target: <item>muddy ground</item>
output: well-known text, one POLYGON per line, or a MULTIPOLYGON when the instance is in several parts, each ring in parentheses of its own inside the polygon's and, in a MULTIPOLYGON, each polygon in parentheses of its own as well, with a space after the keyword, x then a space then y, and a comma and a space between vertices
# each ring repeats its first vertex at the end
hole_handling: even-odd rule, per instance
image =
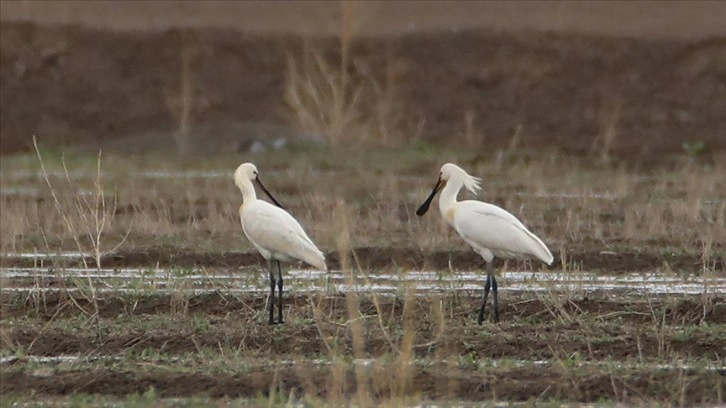
POLYGON ((479 304, 479 298, 442 296, 435 299, 395 297, 361 297, 355 315, 362 319, 363 342, 355 346, 349 318, 349 295, 315 295, 286 298, 286 325, 266 326, 263 297, 236 297, 219 294, 190 297, 184 314, 172 313, 173 297, 152 295, 134 299, 110 296, 98 302, 97 321, 80 311, 95 310, 90 303, 78 298, 74 304, 64 295, 45 295, 41 305, 3 294, 4 344, 26 345, 29 356, 79 355, 89 359, 77 366, 44 368, 24 357, 7 360, 3 368, 2 393, 33 393, 52 396, 76 392, 118 396, 144 392, 153 386, 160 397, 190 397, 201 393, 216 398, 257 397, 277 388, 284 395, 330 397, 337 386, 350 397, 361 384, 349 362, 344 368, 341 382, 333 384, 330 365, 320 364, 338 354, 349 361, 352 356, 374 360, 367 369, 374 398, 389 398, 396 378, 388 372, 396 369, 395 358, 405 340, 400 335, 405 315, 412 320, 413 345, 409 353, 415 362, 409 375, 410 387, 402 394, 431 399, 483 400, 493 398, 512 401, 533 400, 546 393, 548 399, 587 402, 610 399, 634 402, 682 399, 686 404, 723 402, 724 368, 708 369, 708 362, 722 359, 721 339, 726 315, 726 302, 721 296, 705 301, 698 296, 648 299, 610 297, 553 299, 511 294, 502 299, 502 324, 474 325, 474 313, 479 304), (515 365, 496 367, 487 364, 519 360, 549 362, 535 370, 515 365), (235 369, 218 360, 235 351, 237 360, 252 366, 235 369), (695 364, 692 368, 667 368, 678 360, 695 364), (94 364, 92 359, 106 356, 121 359, 94 364), (434 311, 440 301, 443 306, 444 319, 434 311), (652 370, 653 364, 664 364, 663 368, 652 370))
MULTIPOLYGON (((170 295, 141 290, 137 293, 106 293, 94 299, 80 279, 68 284, 78 292, 1 292, 0 392, 4 398, 51 400, 83 393, 123 399, 152 390, 158 398, 207 396, 223 403, 230 398, 279 398, 323 398, 334 407, 353 400, 359 391, 378 403, 427 399, 445 401, 613 402, 688 406, 726 403, 724 351, 726 300, 720 293, 658 295, 604 291, 595 293, 503 291, 500 298, 501 323, 475 324, 481 292, 449 290, 417 297, 404 294, 334 293, 286 294, 284 325, 267 326, 264 294, 196 294, 183 290, 170 295), (42 361, 38 358, 81 357, 74 362, 42 361)), ((720 19, 706 19, 686 2, 668 9, 633 2, 626 13, 610 8, 610 2, 578 3, 579 11, 550 5, 526 17, 503 2, 486 11, 486 26, 459 9, 457 24, 441 20, 443 3, 410 15, 416 29, 386 31, 393 13, 372 21, 373 34, 352 38, 350 76, 361 83, 383 85, 394 115, 386 116, 391 145, 433 148, 456 143, 481 152, 477 160, 488 161, 501 149, 603 157, 635 166, 658 168, 690 155, 715 160, 726 150, 726 43, 720 19), (704 142, 703 152, 690 150, 698 142, 704 142)), ((129 5, 108 13, 116 30, 108 30, 102 18, 87 26, 61 25, 90 15, 62 16, 74 7, 55 9, 57 3, 3 2, 0 29, 0 154, 29 152, 33 133, 44 146, 116 148, 134 142, 133 152, 171 151, 154 136, 172 134, 179 126, 170 101, 180 87, 182 54, 190 52, 194 101, 190 116, 192 132, 213 154, 236 152, 247 133, 274 125, 302 135, 302 129, 287 99, 289 58, 302 58, 305 44, 334 64, 341 57, 335 24, 321 24, 316 35, 305 41, 307 14, 294 12, 271 26, 255 15, 229 25, 229 13, 206 14, 182 8, 171 14, 158 1, 143 25, 129 5), (206 23, 178 28, 175 20, 200 14, 206 23), (45 24, 20 20, 34 16, 45 24), (256 30, 237 31, 245 23, 256 30), (148 31, 149 20, 160 23, 148 31)), ((641 246, 610 253, 595 239, 567 247, 567 268, 617 276, 629 272, 673 271, 690 279, 726 271, 721 242, 716 242, 707 265, 698 253, 680 253, 671 242, 640 242, 641 246)), ((103 259, 104 267, 238 268, 263 264, 257 252, 196 252, 169 246, 123 249, 103 259)), ((367 247, 354 250, 358 264, 368 272, 391 268, 478 270, 483 261, 470 250, 425 252, 410 247, 367 247)), ((37 260, 1 258, 0 266, 36 266, 37 260)), ((339 253, 326 253, 330 268, 340 268, 339 253)), ((553 269, 564 268, 557 250, 553 269)), ((363 98, 365 109, 381 101, 363 98)))
MULTIPOLYGON (((600 245, 580 246, 568 246, 567 255, 568 268, 586 271, 602 271, 608 274, 654 271, 666 267, 697 277, 706 268, 719 272, 726 271, 726 259, 717 254, 705 266, 701 256, 694 254, 661 254, 651 251, 616 252, 604 251, 600 245)), ((227 268, 233 271, 241 266, 257 265, 261 267, 266 266, 264 259, 256 251, 240 252, 192 252, 173 247, 157 247, 146 249, 120 250, 102 258, 103 268, 153 267, 202 268, 227 268)), ((402 248, 360 247, 347 254, 364 270, 384 269, 393 266, 416 270, 445 270, 451 267, 457 270, 483 270, 485 263, 479 255, 469 250, 427 251, 416 248, 402 248)), ((0 267, 38 267, 38 260, 30 258, 14 258, 11 256, 0 258, 0 267)), ((326 261, 329 268, 337 270, 341 268, 340 255, 337 251, 326 254, 326 261)), ((555 259, 549 269, 562 270, 561 255, 555 252, 555 259)), ((66 260, 65 267, 78 267, 83 265, 82 260, 66 260)), ((525 266, 523 262, 507 261, 515 268, 525 266)), ((500 267, 506 261, 495 258, 495 266, 500 267)), ((93 265, 93 260, 89 257, 86 261, 93 265)))
MULTIPOLYGON (((142 289, 134 293, 103 293, 93 302, 81 281, 57 281, 44 281, 41 286, 81 289, 81 292, 2 292, 2 393, 9 396, 34 395, 38 398, 56 398, 80 393, 122 399, 152 390, 156 398, 267 399, 276 394, 291 398, 320 398, 331 402, 349 400, 361 389, 378 403, 397 398, 466 401, 484 400, 594 402, 609 400, 634 404, 660 402, 686 405, 724 403, 723 383, 726 376, 721 340, 726 334, 726 299, 719 293, 658 295, 628 291, 504 291, 499 294, 501 322, 474 323, 481 300, 479 291, 449 289, 414 297, 403 285, 397 295, 364 292, 295 294, 288 281, 284 303, 285 325, 268 326, 265 293, 231 294, 222 286, 214 293, 194 294, 181 287, 170 295, 142 289), (36 359, 79 356, 76 362, 41 362, 36 359), (405 372, 401 370, 401 358, 412 361, 405 372)), ((258 253, 179 254, 167 247, 154 250, 120 252, 104 260, 104 267, 237 268, 261 263, 258 253)), ((603 274, 638 271, 649 274, 667 264, 696 278, 703 269, 699 257, 627 253, 615 255, 584 251, 573 254, 569 262, 603 274)), ((414 249, 361 248, 354 251, 369 278, 392 266, 446 269, 449 261, 458 269, 477 268, 481 262, 468 251, 424 254, 414 249)), ((5 258, 5 266, 29 266, 22 259, 5 258)), ((717 258, 715 273, 722 273, 725 261, 717 258)), ((338 254, 329 253, 331 268, 338 264, 338 254)))
MULTIPOLYGON (((376 81, 392 111, 386 116, 388 137, 399 144, 416 137, 433 143, 467 143, 482 150, 484 157, 510 145, 518 132, 518 149, 548 149, 574 155, 604 154, 641 165, 669 163, 669 157, 685 155, 683 143, 704 142, 706 153, 726 150, 725 124, 726 40, 722 37, 688 39, 626 38, 571 33, 507 32, 472 29, 467 31, 405 34, 354 39, 351 45, 351 79, 376 81)), ((182 52, 192 52, 193 95, 196 99, 190 117, 192 129, 214 124, 216 130, 198 134, 208 146, 220 143, 219 152, 229 152, 228 134, 241 123, 269 123, 295 128, 300 126, 286 96, 289 57, 300 58, 305 40, 298 36, 249 34, 229 29, 172 29, 149 32, 112 32, 76 26, 49 26, 5 21, 0 24, 1 146, 3 154, 29 150, 33 133, 43 143, 66 145, 100 143, 101 147, 113 141, 139 135, 170 134, 180 126, 168 99, 180 88, 182 52)), ((310 44, 334 64, 341 50, 337 39, 310 39, 310 44)), ((136 151, 148 151, 154 144, 152 136, 133 139, 136 151)), ((383 102, 363 97, 360 110, 383 102)))

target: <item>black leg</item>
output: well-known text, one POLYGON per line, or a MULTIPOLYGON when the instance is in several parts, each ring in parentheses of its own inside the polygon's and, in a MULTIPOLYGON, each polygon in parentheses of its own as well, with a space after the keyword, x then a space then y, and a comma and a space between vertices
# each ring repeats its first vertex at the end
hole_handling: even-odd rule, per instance
POLYGON ((495 323, 499 323, 498 304, 498 287, 497 283, 496 278, 492 270, 491 279, 492 283, 491 288, 493 293, 494 311, 495 323))
POLYGON ((487 276, 484 289, 484 294, 482 304, 478 314, 477 323, 482 324, 484 317, 485 307, 487 302, 488 296, 491 286, 491 280, 490 267, 491 263, 487 263, 487 276))
POLYGON ((278 275, 278 282, 277 280, 278 286, 278 323, 281 324, 283 323, 283 312, 282 307, 283 297, 282 299, 283 293, 283 280, 281 272, 281 266, 279 261, 277 261, 278 275))
POLYGON ((490 289, 493 291, 493 298, 495 313, 495 322, 499 321, 498 313, 497 284, 494 274, 493 260, 492 262, 488 262, 486 268, 487 276, 484 289, 484 294, 482 303, 481 307, 479 311, 477 320, 478 324, 482 324, 484 319, 484 314, 487 301, 490 289))
POLYGON ((275 281, 275 277, 272 260, 269 263, 270 288, 270 294, 268 303, 269 315, 269 323, 270 325, 274 324, 274 295, 276 282, 275 281))

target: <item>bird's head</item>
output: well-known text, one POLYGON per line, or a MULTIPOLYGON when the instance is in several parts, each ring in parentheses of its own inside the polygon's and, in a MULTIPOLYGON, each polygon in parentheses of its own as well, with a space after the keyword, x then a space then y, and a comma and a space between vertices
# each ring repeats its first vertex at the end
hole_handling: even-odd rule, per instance
POLYGON ((456 184, 460 183, 475 196, 480 190, 480 184, 481 180, 479 178, 471 176, 458 166, 452 163, 446 163, 441 167, 439 177, 444 183, 452 183, 456 184))
POLYGON ((251 163, 247 162, 242 164, 238 166, 234 174, 235 183, 241 190, 244 183, 255 181, 258 177, 258 171, 255 165, 251 163))
POLYGON ((480 189, 480 179, 469 175, 462 169, 458 166, 452 163, 446 163, 441 167, 437 181, 431 193, 425 201, 416 212, 417 215, 422 216, 427 212, 434 197, 445 185, 450 184, 458 185, 457 190, 462 185, 475 195, 480 189))
POLYGON ((275 199, 260 180, 258 171, 255 165, 248 162, 249 163, 244 163, 238 166, 234 174, 234 179, 235 183, 244 196, 248 196, 256 198, 252 184, 252 181, 259 186, 262 190, 272 201, 276 205, 281 208, 283 208, 281 204, 275 199))

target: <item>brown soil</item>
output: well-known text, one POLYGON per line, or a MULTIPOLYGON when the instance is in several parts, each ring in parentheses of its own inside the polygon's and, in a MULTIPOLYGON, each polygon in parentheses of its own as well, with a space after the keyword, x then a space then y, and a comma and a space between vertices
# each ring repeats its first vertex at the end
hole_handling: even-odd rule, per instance
MULTIPOLYGON (((3 319, 35 316, 35 323, 17 320, 3 330, 3 345, 26 346, 25 352, 34 356, 80 355, 85 356, 117 356, 133 362, 149 349, 169 358, 211 353, 225 347, 243 351, 241 358, 261 359, 272 367, 263 370, 247 369, 235 372, 207 367, 179 368, 159 362, 148 368, 135 369, 115 364, 89 369, 64 369, 52 375, 38 375, 26 358, 15 359, 3 368, 2 393, 28 393, 52 396, 81 392, 120 396, 145 392, 151 385, 161 397, 188 397, 200 394, 212 397, 254 397, 267 394, 274 385, 284 394, 331 396, 330 366, 311 363, 316 359, 329 359, 329 352, 321 334, 336 337, 336 352, 347 357, 356 353, 346 324, 348 299, 344 296, 295 297, 286 299, 287 324, 281 327, 264 325, 264 297, 234 298, 217 295, 191 296, 186 314, 169 314, 171 297, 152 295, 134 299, 110 298, 99 300, 99 322, 78 325, 79 307, 89 308, 87 301, 74 306, 65 296, 49 295, 41 308, 5 293, 3 319), (144 321, 165 316, 171 320, 166 326, 150 328, 144 321), (208 328, 200 330, 191 323, 196 316, 207 316, 208 328), (312 322, 312 305, 326 316, 312 322), (297 360, 293 366, 275 362, 297 360)), ((440 300, 416 299, 413 311, 413 355, 422 361, 439 361, 444 358, 539 360, 554 362, 537 370, 515 368, 487 369, 448 366, 444 363, 416 364, 412 374, 412 388, 403 393, 426 398, 454 398, 464 400, 498 399, 513 401, 533 399, 549 389, 547 397, 588 402, 614 397, 612 381, 627 385, 632 396, 667 400, 673 397, 673 387, 687 376, 687 385, 682 389, 686 403, 715 402, 722 397, 714 386, 726 372, 694 370, 649 370, 644 367, 604 370, 586 366, 578 371, 565 370, 560 364, 576 355, 583 361, 638 361, 718 360, 722 353, 720 332, 707 329, 726 323, 726 300, 717 297, 705 303, 701 298, 623 299, 574 299, 560 302, 565 311, 575 317, 573 321, 561 321, 565 314, 547 312, 557 301, 510 297, 502 301, 502 324, 475 326, 473 317, 479 298, 444 298, 446 328, 439 337, 431 310, 440 300), (678 327, 692 327, 690 335, 678 327)), ((374 397, 387 398, 392 390, 385 374, 386 362, 397 346, 406 302, 398 297, 381 297, 378 307, 368 298, 361 298, 359 306, 365 338, 359 356, 377 359, 379 365, 369 367, 374 397), (393 347, 378 326, 379 315, 393 338, 393 347)), ((341 385, 344 395, 352 395, 358 383, 353 368, 347 368, 341 385)))
MULTIPOLYGON (((0 294, 0 354, 16 356, 0 367, 0 394, 33 397, 40 400, 83 393, 123 397, 153 388, 160 397, 256 398, 261 395, 304 396, 350 400, 363 383, 378 403, 396 394, 414 399, 594 402, 608 400, 629 404, 658 401, 671 405, 724 404, 723 340, 726 336, 726 299, 722 296, 599 294, 507 292, 500 300, 501 323, 475 324, 481 293, 465 291, 423 297, 313 294, 285 296, 285 325, 267 326, 264 295, 161 293, 105 294, 94 303, 67 293, 19 294, 5 291, 0 294), (78 362, 71 365, 38 363, 33 356, 118 357, 111 363, 78 362), (410 378, 399 386, 400 360, 409 333, 412 337, 410 378), (362 384, 350 363, 352 356, 375 359, 362 384), (486 366, 506 360, 549 361, 544 367, 486 366), (653 368, 653 365, 686 362, 691 369, 653 368), (356 346, 354 325, 361 324, 362 342, 356 346)), ((402 119, 393 128, 397 142, 408 143, 422 122, 421 138, 433 144, 464 143, 468 120, 473 137, 466 141, 485 161, 512 144, 512 137, 521 125, 517 149, 533 152, 552 150, 571 155, 608 155, 632 164, 661 165, 684 153, 683 143, 703 141, 711 154, 726 151, 725 123, 726 44, 721 3, 673 3, 557 2, 531 4, 527 14, 513 2, 465 2, 455 9, 447 2, 391 3, 389 11, 364 21, 351 49, 352 76, 364 72, 391 89, 394 109, 402 119)), ((77 2, 0 2, 0 154, 29 151, 34 133, 43 145, 112 147, 133 139, 137 151, 150 151, 164 145, 151 138, 172 133, 178 125, 168 100, 179 89, 182 53, 192 50, 193 105, 192 129, 211 128, 202 142, 229 151, 224 134, 235 136, 240 124, 298 126, 285 97, 288 56, 299 56, 307 40, 332 62, 340 56, 336 34, 341 13, 322 3, 297 3, 283 8, 245 2, 224 3, 234 11, 205 8, 203 3, 146 2, 143 14, 129 1, 77 7, 77 2)), ((602 252, 600 242, 568 246, 568 268, 611 273, 670 269, 696 275, 705 268, 699 255, 665 253, 663 243, 649 243, 613 254, 602 252)), ((258 253, 192 252, 169 246, 118 252, 102 260, 105 267, 192 267, 237 268, 264 262, 258 253)), ((427 252, 412 247, 355 249, 360 267, 373 271, 398 267, 473 270, 482 268, 482 259, 470 250, 427 252)), ((726 271, 726 261, 720 253, 707 265, 719 273, 726 271)), ((34 266, 30 260, 2 259, 2 266, 34 266)), ((325 254, 330 268, 339 268, 339 253, 325 254)))
MULTIPOLYGON (((726 150, 723 134, 726 105, 722 85, 726 79, 726 39, 719 37, 703 40, 622 38, 577 34, 469 30, 460 32, 422 33, 394 36, 364 37, 354 41, 351 52, 357 68, 392 86, 397 114, 405 119, 395 128, 400 141, 412 137, 414 125, 425 119, 422 138, 440 143, 465 132, 467 115, 471 115, 479 146, 489 154, 508 146, 515 131, 521 124, 519 149, 555 149, 568 154, 583 155, 608 151, 612 156, 635 162, 662 163, 667 155, 683 155, 682 142, 704 141, 708 151, 726 150), (614 128, 612 141, 602 136, 614 128)), ((172 29, 161 32, 112 32, 68 26, 50 26, 5 22, 0 25, 0 80, 2 84, 0 132, 2 153, 29 150, 31 134, 50 144, 104 143, 134 135, 173 131, 178 125, 168 106, 167 96, 179 88, 181 51, 190 47, 196 49, 193 70, 195 93, 200 99, 192 114, 193 126, 215 124, 223 134, 225 124, 267 122, 295 126, 292 112, 284 100, 288 56, 300 53, 304 41, 297 36, 257 35, 222 29, 172 29)), ((321 39, 312 41, 332 60, 338 52, 338 41, 321 39)))
MULTIPOLYGON (((573 246, 567 255, 568 267, 586 271, 607 271, 608 274, 659 270, 667 266, 672 269, 698 275, 704 269, 703 260, 699 255, 689 254, 662 254, 642 251, 634 252, 603 252, 597 245, 590 248, 573 246)), ((158 247, 146 249, 138 249, 119 251, 102 259, 102 265, 109 268, 122 267, 144 267, 150 265, 165 267, 199 267, 236 269, 241 266, 252 265, 264 266, 264 260, 256 251, 244 252, 194 253, 174 247, 158 247)), ((362 269, 371 271, 387 269, 394 265, 398 267, 421 270, 432 269, 446 269, 451 266, 456 270, 483 270, 485 263, 479 255, 470 250, 453 250, 429 252, 414 248, 399 248, 361 247, 351 253, 362 269)), ((31 267, 38 265, 34 259, 5 257, 0 260, 0 266, 31 267)), ((718 271, 726 271, 726 258, 716 256, 709 261, 708 267, 718 271)), ((325 255, 329 268, 340 269, 340 254, 336 251, 325 255)), ((555 260, 549 269, 562 269, 561 260, 558 251, 552 251, 555 255, 555 260)), ((81 266, 81 260, 75 262, 68 260, 68 266, 81 266)), ((505 261, 495 258, 495 266, 500 267, 505 261)), ((508 261, 511 265, 516 266, 517 261, 508 261)))
POLYGON ((566 2, 555 0, 542 0, 524 5, 500 0, 481 2, 459 2, 453 6, 449 0, 428 0, 424 3, 401 0, 349 3, 345 11, 339 2, 311 0, 302 2, 296 0, 228 2, 191 2, 184 0, 148 0, 142 3, 131 3, 121 0, 82 3, 72 0, 35 0, 31 2, 0 2, 0 19, 7 21, 25 20, 46 23, 80 24, 114 30, 161 30, 173 27, 226 27, 267 35, 289 34, 300 35, 335 35, 340 33, 342 23, 357 35, 372 36, 464 30, 476 28, 503 30, 525 30, 577 32, 627 37, 676 38, 697 38, 726 34, 721 16, 726 12, 726 6, 720 2, 697 0, 682 2, 657 3, 646 1, 636 1, 615 3, 606 1, 566 2), (352 19, 344 22, 346 11, 352 19))
MULTIPOLYGON (((431 352, 438 347, 457 355, 473 351, 483 357, 545 359, 557 358, 556 350, 546 346, 556 340, 566 342, 565 349, 586 354, 595 359, 606 357, 623 358, 632 354, 634 342, 641 341, 641 356, 654 358, 658 355, 656 331, 644 332, 643 327, 653 323, 654 313, 672 325, 726 324, 726 298, 715 297, 705 304, 696 296, 679 299, 653 298, 650 303, 628 297, 620 299, 604 297, 572 299, 558 301, 567 313, 594 318, 594 322, 558 323, 558 317, 547 311, 547 300, 508 293, 500 299, 501 329, 507 333, 497 338, 467 339, 466 345, 459 340, 470 334, 481 299, 465 297, 454 303, 448 335, 454 336, 438 345, 431 345, 431 352), (591 323, 594 331, 589 336, 612 337, 607 341, 600 341, 602 349, 589 351, 581 329, 591 323), (533 331, 532 325, 542 325, 533 331), (538 336, 528 336, 535 331, 538 336)), ((220 342, 261 349, 272 355, 283 356, 293 351, 306 355, 320 355, 326 350, 314 324, 303 326, 294 321, 294 336, 284 341, 276 337, 277 328, 264 325, 265 299, 248 297, 230 298, 216 294, 190 296, 186 313, 208 315, 211 327, 224 328, 225 318, 251 322, 259 318, 258 336, 250 337, 245 334, 211 330, 207 333, 189 333, 161 330, 150 332, 134 330, 111 338, 92 331, 75 332, 66 328, 56 329, 17 325, 8 334, 14 343, 31 345, 32 355, 47 356, 77 354, 111 355, 150 347, 166 353, 181 354, 195 351, 199 347, 214 347, 220 342)), ((166 295, 141 296, 130 304, 126 299, 110 296, 99 301, 98 314, 103 319, 113 319, 122 316, 168 315, 173 298, 166 295)), ((69 297, 56 294, 47 294, 40 310, 29 304, 8 305, 2 312, 6 318, 34 315, 45 321, 61 318, 72 318, 79 310, 69 306, 69 297)), ((720 350, 713 338, 706 337, 693 341, 675 341, 668 345, 672 352, 718 358, 720 350)), ((345 295, 313 297, 317 308, 328 311, 326 318, 332 321, 345 318, 347 314, 345 295)), ((431 339, 424 329, 431 326, 429 301, 418 300, 414 313, 420 337, 416 343, 427 344, 431 339)), ((401 318, 405 300, 383 295, 379 301, 380 314, 388 318, 401 318)), ((297 318, 310 315, 310 296, 285 297, 286 306, 297 318)), ((367 354, 378 358, 388 350, 385 339, 372 337, 366 341, 367 354)), ((362 299, 359 312, 365 316, 378 316, 378 309, 370 299, 362 299)), ((76 300, 78 306, 88 309, 92 306, 83 300, 76 300)))
MULTIPOLYGON (((571 376, 550 368, 511 370, 501 374, 462 370, 456 374, 435 368, 424 368, 412 375, 411 384, 415 385, 417 392, 407 392, 403 394, 434 399, 465 397, 468 401, 484 401, 496 397, 513 401, 535 400, 544 395, 549 399, 566 399, 570 401, 597 402, 613 388, 613 382, 642 399, 669 396, 662 384, 671 384, 685 378, 689 383, 682 395, 672 390, 671 396, 681 396, 687 404, 717 402, 708 388, 713 387, 715 374, 711 376, 673 371, 663 371, 652 374, 643 370, 634 370, 624 375, 604 373, 591 374, 573 388, 571 376)), ((301 398, 306 395, 318 397, 331 397, 331 372, 329 368, 299 366, 294 368, 281 367, 275 370, 252 373, 210 375, 202 373, 171 373, 154 370, 143 372, 109 370, 79 371, 41 378, 22 373, 3 379, 2 392, 33 392, 40 395, 62 395, 71 392, 94 393, 121 396, 143 394, 152 386, 160 397, 187 397, 201 394, 216 398, 228 397, 233 398, 267 396, 272 389, 286 396, 301 398)), ((354 394, 359 383, 353 370, 347 370, 339 385, 345 394, 354 394)), ((392 383, 378 383, 371 390, 374 398, 385 399, 391 396, 392 383)), ((371 371, 372 378, 386 370, 371 371)))

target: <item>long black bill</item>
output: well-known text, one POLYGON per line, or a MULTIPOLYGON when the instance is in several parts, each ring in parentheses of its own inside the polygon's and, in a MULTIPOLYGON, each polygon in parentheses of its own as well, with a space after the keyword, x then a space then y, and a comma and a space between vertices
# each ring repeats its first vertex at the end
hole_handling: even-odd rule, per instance
POLYGON ((429 209, 431 203, 433 199, 438 192, 443 186, 444 182, 439 178, 431 193, 422 205, 417 209, 416 214, 419 216, 423 216, 429 209))
POLYGON ((272 200, 274 204, 283 209, 285 208, 271 195, 271 194, 265 187, 259 178, 260 177, 255 177, 255 181, 265 194, 272 200))

